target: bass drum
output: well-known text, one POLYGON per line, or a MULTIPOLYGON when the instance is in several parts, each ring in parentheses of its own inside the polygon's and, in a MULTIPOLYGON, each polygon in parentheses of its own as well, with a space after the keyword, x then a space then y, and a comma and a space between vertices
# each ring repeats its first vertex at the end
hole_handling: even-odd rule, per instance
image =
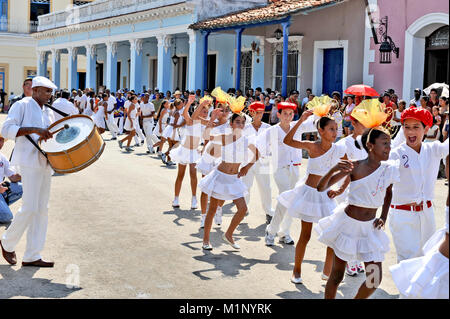
POLYGON ((54 171, 61 174, 72 173, 79 171, 87 167, 99 159, 105 148, 105 144, 93 121, 89 116, 83 115, 72 115, 59 120, 49 127, 49 132, 55 132, 59 130, 52 138, 46 141, 41 141, 40 146, 47 155, 48 160, 54 171), (64 128, 67 124, 69 128, 64 128))

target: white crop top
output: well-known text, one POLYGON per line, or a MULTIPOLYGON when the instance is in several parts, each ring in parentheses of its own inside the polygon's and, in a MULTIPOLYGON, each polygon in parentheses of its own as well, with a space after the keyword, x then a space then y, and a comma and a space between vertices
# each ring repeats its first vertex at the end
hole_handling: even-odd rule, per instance
POLYGON ((382 161, 379 167, 371 174, 363 178, 350 182, 348 187, 349 191, 348 198, 348 204, 361 207, 376 209, 380 207, 384 204, 384 200, 387 188, 392 184, 400 180, 400 170, 399 172, 400 161, 387 160, 389 161, 382 161))
POLYGON ((253 152, 249 151, 249 145, 251 144, 247 136, 241 136, 239 139, 222 147, 221 150, 222 161, 229 163, 237 163, 241 164, 244 163, 248 163, 251 158, 250 156, 253 156, 253 152))
POLYGON ((312 174, 320 176, 324 176, 333 166, 335 166, 346 153, 346 146, 341 144, 337 144, 333 143, 331 148, 327 152, 320 156, 315 158, 309 158, 306 170, 306 174, 312 174))

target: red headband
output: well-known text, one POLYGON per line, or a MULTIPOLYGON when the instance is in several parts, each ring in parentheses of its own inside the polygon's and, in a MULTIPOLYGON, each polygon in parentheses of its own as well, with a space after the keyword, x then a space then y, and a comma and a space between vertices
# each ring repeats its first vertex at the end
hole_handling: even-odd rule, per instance
POLYGON ((433 123, 433 117, 431 113, 428 110, 420 108, 420 109, 416 107, 410 107, 402 112, 401 117, 401 123, 403 124, 405 120, 409 118, 414 119, 415 119, 421 122, 426 126, 432 127, 433 123))
POLYGON ((295 111, 297 109, 297 105, 293 103, 287 102, 281 102, 276 106, 278 106, 278 110, 287 109, 291 109, 295 111))
POLYGON ((257 112, 255 111, 260 111, 260 110, 264 111, 265 109, 265 105, 261 102, 254 102, 249 105, 249 110, 253 111, 257 112))

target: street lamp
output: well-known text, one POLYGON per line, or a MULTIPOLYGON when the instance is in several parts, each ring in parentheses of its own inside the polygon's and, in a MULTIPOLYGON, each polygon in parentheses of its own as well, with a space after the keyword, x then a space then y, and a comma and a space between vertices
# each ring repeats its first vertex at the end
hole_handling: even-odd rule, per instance
POLYGON ((172 59, 173 64, 176 66, 179 61, 179 57, 176 54, 176 40, 175 42, 174 55, 173 55, 171 59, 172 59))
MULTIPOLYGON (((378 32, 381 37, 382 42, 379 49, 380 55, 380 64, 391 64, 391 53, 394 52, 399 59, 399 48, 395 44, 390 36, 387 35, 388 23, 388 16, 385 16, 378 21, 380 25, 379 24, 378 32)), ((377 35, 373 26, 374 22, 375 23, 374 19, 371 19, 372 29, 375 44, 380 44, 377 35)))
POLYGON ((278 29, 274 32, 275 39, 276 38, 278 40, 280 40, 282 38, 283 34, 282 30, 278 29))

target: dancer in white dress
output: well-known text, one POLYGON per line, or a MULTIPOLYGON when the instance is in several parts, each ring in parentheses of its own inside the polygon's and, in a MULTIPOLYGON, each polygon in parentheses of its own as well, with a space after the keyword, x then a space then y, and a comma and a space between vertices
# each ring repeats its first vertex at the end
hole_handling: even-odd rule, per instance
MULTIPOLYGON (((305 179, 298 182, 293 189, 280 194, 277 199, 280 204, 287 208, 287 213, 293 217, 301 219, 301 230, 300 237, 296 246, 295 263, 293 273, 291 280, 294 283, 301 283, 301 267, 308 242, 310 240, 313 223, 317 223, 322 218, 330 215, 332 211, 336 206, 336 201, 332 198, 343 193, 343 189, 336 191, 327 189, 319 192, 316 188, 319 181, 322 176, 341 159, 345 156, 346 150, 345 146, 335 144, 337 133, 337 123, 331 117, 323 116, 317 122, 317 128, 320 136, 320 140, 315 142, 309 141, 300 141, 294 140, 294 136, 301 123, 300 119, 284 138, 284 143, 292 147, 307 150, 309 155, 308 166, 307 166, 305 179)), ((326 257, 322 275, 322 279, 327 280, 332 266, 332 250, 328 247, 326 253, 326 257)), ((311 111, 307 111, 311 115, 311 111)))
POLYGON ((189 169, 192 195, 191 205, 191 209, 197 209, 196 188, 197 190, 197 172, 195 167, 200 155, 198 149, 206 126, 202 122, 199 118, 207 116, 207 110, 208 101, 198 106, 191 117, 188 112, 189 108, 195 100, 195 95, 190 95, 186 106, 184 107, 182 116, 186 122, 184 133, 181 138, 180 145, 170 151, 170 157, 174 162, 178 164, 178 172, 175 184, 175 197, 172 203, 173 208, 179 207, 179 196, 187 165, 189 165, 189 169))
POLYGON ((344 276, 346 263, 353 260, 361 260, 365 263, 367 278, 360 287, 354 299, 364 299, 370 297, 382 281, 382 263, 384 256, 389 250, 389 240, 386 234, 381 229, 385 225, 392 196, 392 184, 400 179, 399 169, 400 161, 388 161, 390 149, 390 136, 388 130, 380 127, 374 127, 363 134, 361 142, 368 155, 367 159, 353 162, 346 160, 334 165, 330 171, 322 177, 317 186, 317 191, 324 191, 341 179, 350 177, 348 203, 343 203, 333 210, 332 214, 319 220, 314 229, 318 235, 318 240, 331 248, 334 256, 333 267, 325 289, 325 299, 335 299, 338 287, 344 276), (382 206, 382 212, 380 218, 376 218, 377 209, 382 206))
POLYGON ((156 147, 158 156, 162 157, 162 152, 161 152, 163 145, 162 147, 161 141, 160 139, 164 130, 167 126, 168 122, 171 112, 171 102, 170 104, 168 100, 163 100, 157 114, 157 122, 155 127, 153 131, 153 135, 157 138, 158 138, 158 141, 154 143, 154 147, 156 147))
POLYGON ((169 123, 162 133, 160 144, 157 146, 163 146, 166 140, 168 142, 169 146, 167 151, 161 155, 161 159, 163 163, 170 166, 176 164, 172 162, 169 154, 171 150, 180 140, 180 128, 184 126, 185 124, 184 118, 182 116, 182 111, 183 103, 181 99, 176 99, 173 103, 175 109, 173 113, 171 114, 169 123))
POLYGON ((229 121, 232 128, 232 134, 227 134, 215 135, 212 142, 216 144, 216 148, 221 148, 221 163, 199 183, 199 188, 205 193, 210 196, 210 203, 205 222, 202 248, 206 250, 213 250, 210 241, 210 231, 219 200, 232 200, 235 204, 237 208, 237 212, 234 216, 227 231, 223 235, 223 240, 235 249, 240 249, 233 239, 233 233, 244 217, 247 211, 247 207, 244 196, 246 195, 247 189, 240 177, 245 176, 250 168, 258 159, 258 152, 255 144, 250 144, 248 138, 242 135, 242 131, 245 125, 245 116, 234 113, 229 121), (250 160, 248 149, 255 155, 250 160), (240 168, 242 163, 250 163, 246 165, 240 168))
POLYGON ((125 121, 124 129, 129 132, 127 136, 121 140, 118 141, 120 149, 121 147, 122 149, 124 141, 127 141, 127 145, 126 150, 129 152, 134 150, 130 147, 131 141, 132 140, 136 133, 136 126, 138 120, 137 117, 137 110, 136 106, 138 102, 137 96, 136 95, 132 95, 129 99, 130 103, 127 109, 127 117, 125 121))
POLYGON ((107 111, 107 106, 108 96, 105 92, 102 95, 102 100, 98 103, 98 107, 97 112, 93 115, 93 119, 96 126, 100 134, 104 133, 106 128, 105 125, 105 118, 108 116, 107 111))

